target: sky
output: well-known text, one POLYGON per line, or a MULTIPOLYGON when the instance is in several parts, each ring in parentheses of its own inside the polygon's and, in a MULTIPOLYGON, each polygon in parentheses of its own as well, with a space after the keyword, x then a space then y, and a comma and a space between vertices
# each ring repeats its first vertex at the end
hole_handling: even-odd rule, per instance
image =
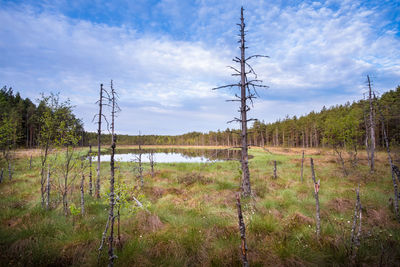
POLYGON ((86 130, 95 131, 97 126, 92 120, 98 109, 97 105, 100 83, 109 89, 111 78, 118 94, 121 110, 116 121, 116 132, 122 134, 150 134, 173 135, 194 131, 206 132, 219 129, 238 128, 237 124, 227 122, 238 116, 238 102, 226 102, 237 93, 236 89, 216 90, 211 88, 238 82, 227 66, 236 66, 232 59, 240 54, 237 41, 240 7, 243 6, 247 33, 247 55, 262 54, 270 58, 257 58, 251 63, 259 77, 268 88, 259 90, 259 96, 249 113, 249 117, 271 123, 286 116, 299 116, 333 105, 361 99, 366 91, 366 74, 372 77, 374 90, 383 93, 400 85, 400 1, 330 0, 325 1, 233 0, 228 1, 214 0, 135 0, 106 1, 102 0, 54 0, 10 1, 0 0, 0 86, 10 86, 24 97, 37 100, 41 94, 59 93, 63 100, 69 99, 75 107, 74 112, 83 122, 86 130))

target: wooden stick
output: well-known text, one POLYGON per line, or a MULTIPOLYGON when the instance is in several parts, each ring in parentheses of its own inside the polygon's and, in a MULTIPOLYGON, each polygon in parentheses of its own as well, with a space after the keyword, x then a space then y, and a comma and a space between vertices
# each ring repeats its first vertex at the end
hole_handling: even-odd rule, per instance
POLYGON ((319 196, 318 194, 320 186, 320 181, 319 179, 317 183, 316 181, 314 167, 313 159, 311 157, 310 159, 311 165, 312 177, 314 184, 314 194, 316 202, 316 231, 317 237, 319 240, 320 232, 320 213, 319 196))
POLYGON ((48 165, 47 181, 46 188, 47 193, 46 204, 46 209, 49 210, 50 208, 50 193, 51 187, 50 180, 51 176, 50 165, 48 165))
POLYGON ((304 149, 302 152, 301 168, 301 182, 303 182, 303 173, 304 159, 304 149))

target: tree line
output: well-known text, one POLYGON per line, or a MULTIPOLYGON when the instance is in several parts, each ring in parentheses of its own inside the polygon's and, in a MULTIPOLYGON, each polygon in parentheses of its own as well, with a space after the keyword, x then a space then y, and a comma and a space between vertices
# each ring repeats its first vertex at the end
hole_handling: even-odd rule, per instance
MULTIPOLYGON (((335 144, 339 146, 353 149, 354 145, 365 146, 366 128, 368 119, 369 105, 367 100, 360 100, 352 103, 348 102, 344 104, 333 106, 329 108, 324 107, 318 112, 313 111, 304 116, 296 117, 287 117, 272 123, 266 123, 261 120, 256 120, 248 132, 249 145, 256 146, 318 147, 326 146, 331 147, 335 144)), ((2 142, 15 147, 39 147, 40 130, 43 125, 42 117, 48 107, 44 98, 37 100, 40 104, 36 105, 28 98, 23 99, 18 92, 14 94, 13 90, 4 86, 0 91, 0 118, 1 124, 0 135, 2 142), (10 133, 4 133, 5 125, 9 125, 10 133), (10 137, 4 139, 3 134, 10 137)), ((179 135, 118 135, 118 142, 121 145, 172 145, 217 146, 225 146, 240 147, 240 129, 226 129, 204 133, 195 131, 179 135)), ((383 114, 385 130, 392 145, 398 146, 400 142, 400 85, 394 90, 386 92, 376 99, 374 107, 379 106, 383 114)), ((80 138, 79 145, 97 144, 98 133, 84 131, 82 122, 73 114, 71 108, 69 112, 76 125, 75 129, 76 133, 80 138)), ((376 144, 379 148, 384 146, 383 130, 382 123, 379 119, 378 113, 375 109, 375 124, 376 144)), ((109 144, 111 134, 101 134, 101 144, 109 144)))
MULTIPOLYGON (((0 140, 2 149, 10 148, 17 148, 22 147, 31 148, 40 146, 41 131, 45 126, 46 120, 50 115, 58 116, 58 119, 54 121, 54 125, 55 129, 59 128, 62 121, 67 121, 72 126, 77 136, 84 137, 84 131, 83 124, 72 112, 73 108, 69 102, 61 103, 57 95, 46 96, 42 95, 37 101, 38 105, 28 98, 23 99, 19 93, 15 93, 11 87, 4 86, 0 90, 0 140)), ((81 140, 80 144, 83 144, 84 140, 81 140)))
MULTIPOLYGON (((315 147, 332 147, 337 146, 342 148, 353 149, 357 146, 364 148, 369 117, 369 105, 368 100, 360 100, 352 103, 348 102, 344 104, 332 106, 328 108, 324 107, 318 112, 313 111, 303 116, 287 117, 272 123, 266 123, 257 119, 248 130, 248 144, 254 146, 277 146, 310 148, 315 147)), ((118 144, 123 145, 172 145, 217 146, 225 146, 240 147, 240 129, 227 129, 225 130, 211 131, 207 133, 191 132, 180 135, 119 135, 118 144)), ((376 143, 377 147, 384 147, 384 141, 383 124, 392 145, 396 146, 400 145, 400 85, 395 90, 391 90, 383 94, 374 101, 374 112, 376 143), (378 108, 380 108, 384 118, 383 123, 380 118, 378 108)), ((95 144, 97 140, 97 133, 91 132, 85 132, 85 144, 95 144)), ((112 137, 108 134, 101 134, 101 144, 107 144, 112 137)))

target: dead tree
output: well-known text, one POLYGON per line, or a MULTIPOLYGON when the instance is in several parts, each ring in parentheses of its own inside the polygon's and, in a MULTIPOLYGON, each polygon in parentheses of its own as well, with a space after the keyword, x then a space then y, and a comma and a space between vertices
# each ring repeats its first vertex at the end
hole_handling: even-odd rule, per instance
POLYGON ((149 156, 148 155, 150 164, 151 172, 151 177, 154 177, 154 164, 155 166, 154 159, 154 152, 152 151, 150 151, 149 156))
POLYGON ((51 175, 51 168, 49 164, 48 167, 47 180, 46 187, 46 191, 47 195, 46 202, 46 209, 49 210, 50 208, 50 195, 51 185, 50 181, 51 175))
POLYGON ((9 159, 7 159, 8 163, 8 173, 10 182, 12 180, 13 172, 13 168, 11 162, 11 160, 9 159))
POLYGON ((134 172, 136 172, 136 178, 141 181, 140 182, 141 188, 143 188, 144 184, 143 172, 142 157, 142 152, 140 151, 139 150, 139 154, 135 156, 136 160, 135 161, 134 172))
POLYGON ((118 190, 116 203, 117 205, 117 246, 121 247, 121 241, 120 224, 120 217, 121 201, 121 187, 120 176, 121 178, 120 166, 116 167, 119 171, 117 178, 118 178, 117 181, 118 190))
POLYGON ((367 154, 368 166, 372 165, 371 164, 370 157, 369 140, 368 135, 369 137, 368 131, 369 133, 368 125, 365 113, 365 109, 363 112, 364 112, 363 117, 364 115, 364 122, 365 132, 366 130, 365 135, 365 146, 367 154))
POLYGON ((310 159, 311 167, 312 177, 314 185, 314 194, 316 202, 316 229, 317 239, 319 239, 320 233, 320 209, 319 200, 319 196, 320 180, 316 181, 314 167, 313 159, 311 157, 310 159))
POLYGON ((373 113, 373 107, 372 92, 371 83, 369 75, 367 75, 367 80, 369 91, 369 101, 370 115, 369 113, 370 133, 370 171, 373 172, 374 170, 374 163, 375 143, 375 129, 373 113))
POLYGON ((240 194, 238 193, 236 196, 237 203, 236 203, 238 214, 238 221, 240 234, 241 240, 241 253, 242 265, 245 267, 249 266, 249 264, 247 258, 247 252, 246 233, 245 224, 243 218, 241 204, 240 198, 240 194))
POLYGON ((93 193, 92 176, 92 145, 89 145, 89 194, 91 197, 93 193))
POLYGON ((348 176, 348 174, 347 170, 345 166, 344 160, 342 155, 342 151, 339 150, 338 145, 335 144, 334 147, 334 149, 336 153, 337 154, 342 167, 343 172, 344 176, 348 176))
POLYGON ((258 95, 256 88, 268 87, 260 84, 261 80, 257 79, 257 75, 252 67, 248 62, 251 58, 268 57, 261 55, 253 55, 246 58, 245 53, 246 48, 245 43, 245 26, 243 13, 244 9, 241 6, 241 17, 240 19, 241 23, 237 25, 240 27, 240 41, 239 39, 241 53, 240 58, 236 57, 232 60, 240 65, 240 70, 231 66, 227 66, 235 72, 231 76, 240 76, 240 83, 231 84, 213 88, 213 90, 225 88, 234 88, 232 87, 240 88, 240 96, 235 93, 235 99, 227 101, 236 101, 241 103, 241 106, 239 110, 240 114, 240 118, 234 118, 231 122, 237 122, 241 124, 241 168, 242 172, 241 185, 241 190, 244 197, 247 197, 251 195, 250 174, 248 164, 248 136, 247 123, 256 119, 247 119, 247 112, 251 109, 247 101, 250 101, 251 105, 253 104, 253 99, 257 97, 258 95), (249 73, 255 77, 249 80, 248 77, 249 73), (250 70, 246 71, 246 66, 250 70))
POLYGON ((275 159, 273 162, 274 163, 273 176, 274 179, 277 179, 277 163, 275 159))
POLYGON ((384 138, 389 164, 391 169, 391 173, 394 190, 394 202, 395 214, 397 218, 398 222, 400 222, 399 201, 398 181, 396 179, 396 169, 398 169, 394 164, 391 156, 389 142, 385 127, 384 126, 384 117, 382 112, 380 108, 379 102, 377 101, 376 100, 375 93, 374 95, 374 99, 377 104, 377 108, 380 115, 381 121, 382 119, 383 127, 384 138))
POLYGON ((351 238, 350 255, 353 261, 355 259, 357 252, 358 249, 360 245, 361 229, 362 212, 362 208, 359 193, 359 186, 356 190, 356 203, 354 212, 353 221, 351 232, 351 238), (357 222, 358 220, 358 229, 356 234, 357 222))
POLYGON ((115 257, 113 248, 114 236, 114 224, 115 218, 114 214, 115 198, 115 192, 114 188, 115 178, 115 162, 114 158, 116 146, 116 140, 117 138, 115 132, 115 114, 120 110, 116 101, 117 96, 115 91, 113 87, 113 82, 111 79, 111 104, 112 108, 111 115, 112 120, 111 125, 111 131, 112 139, 111 148, 110 171, 111 176, 110 179, 110 207, 109 212, 110 230, 110 234, 108 239, 108 243, 109 249, 108 248, 109 262, 109 266, 113 266, 115 257))
POLYGON ((65 161, 61 166, 61 170, 62 180, 61 182, 59 178, 59 188, 62 196, 62 200, 64 213, 65 216, 68 216, 69 212, 68 195, 69 190, 70 191, 71 187, 77 176, 77 173, 73 171, 76 170, 76 159, 74 153, 74 147, 72 147, 68 145, 66 149, 65 150, 65 161))
POLYGON ((103 105, 108 105, 102 102, 105 100, 109 101, 110 99, 109 93, 103 88, 103 84, 101 84, 100 87, 100 96, 99 101, 95 102, 99 104, 99 113, 95 115, 94 120, 97 115, 98 117, 98 134, 97 138, 98 144, 98 149, 97 158, 98 156, 97 163, 97 177, 96 181, 95 194, 96 198, 100 198, 100 174, 101 158, 100 160, 101 152, 101 130, 102 118, 104 118, 108 125, 107 119, 102 112, 103 105), (107 95, 103 95, 104 92, 107 95))
POLYGON ((85 167, 84 162, 84 157, 81 157, 81 164, 80 168, 81 176, 80 191, 81 199, 80 203, 81 209, 81 214, 84 215, 85 213, 85 209, 84 192, 84 186, 85 176, 84 171, 85 167))
POLYGON ((304 159, 304 149, 302 152, 301 168, 301 182, 303 182, 303 173, 304 159))
POLYGON ((2 183, 4 170, 2 167, 0 174, 0 183, 2 183))

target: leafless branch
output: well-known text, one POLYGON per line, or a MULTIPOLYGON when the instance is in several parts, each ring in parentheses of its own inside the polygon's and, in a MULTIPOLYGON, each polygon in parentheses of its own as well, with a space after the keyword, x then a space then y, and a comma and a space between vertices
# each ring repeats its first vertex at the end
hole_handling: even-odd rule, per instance
POLYGON ((240 86, 239 82, 238 84, 234 84, 226 85, 214 88, 211 89, 214 90, 225 88, 231 87, 240 86))
POLYGON ((231 66, 226 66, 229 68, 235 71, 236 71, 240 76, 241 72, 235 68, 231 66))
POLYGON ((262 57, 269 58, 269 56, 261 55, 251 55, 253 56, 249 56, 249 57, 244 60, 246 61, 252 59, 250 58, 255 58, 262 57))

